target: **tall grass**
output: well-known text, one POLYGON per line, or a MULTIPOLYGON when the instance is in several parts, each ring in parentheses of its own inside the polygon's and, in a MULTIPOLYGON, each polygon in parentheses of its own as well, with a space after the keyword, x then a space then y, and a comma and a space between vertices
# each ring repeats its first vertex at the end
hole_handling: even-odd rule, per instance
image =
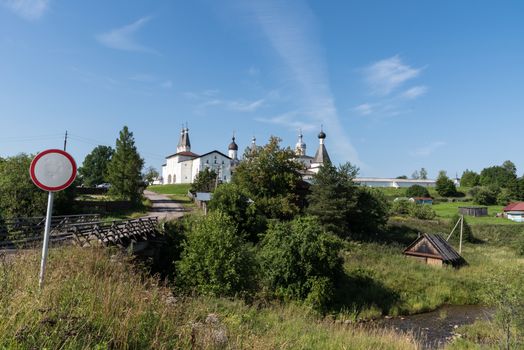
POLYGON ((39 255, 36 251, 21 253, 0 261, 0 348, 17 349, 39 348, 58 349, 172 349, 176 348, 287 349, 417 349, 411 337, 397 335, 389 331, 379 330, 369 330, 321 319, 299 305, 248 305, 241 301, 207 297, 180 297, 172 294, 171 290, 159 284, 157 279, 146 274, 131 263, 130 258, 115 251, 96 248, 83 249, 72 247, 51 250, 45 287, 41 293, 37 287, 39 255))

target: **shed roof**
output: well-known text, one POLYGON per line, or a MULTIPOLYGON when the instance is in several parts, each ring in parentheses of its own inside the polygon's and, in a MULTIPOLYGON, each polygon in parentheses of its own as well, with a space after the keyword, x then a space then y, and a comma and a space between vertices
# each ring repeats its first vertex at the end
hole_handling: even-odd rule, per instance
POLYGON ((404 254, 414 256, 438 258, 444 262, 454 265, 460 265, 465 263, 465 261, 451 245, 441 236, 437 234, 427 234, 425 233, 418 238, 404 250, 404 254))

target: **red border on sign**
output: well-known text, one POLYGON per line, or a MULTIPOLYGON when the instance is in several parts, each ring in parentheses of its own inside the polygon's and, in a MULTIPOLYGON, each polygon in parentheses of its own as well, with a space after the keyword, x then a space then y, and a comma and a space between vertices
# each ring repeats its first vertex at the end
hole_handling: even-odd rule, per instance
POLYGON ((70 186, 76 178, 77 168, 76 164, 72 156, 68 153, 62 150, 56 149, 49 149, 39 153, 32 161, 30 167, 30 174, 31 178, 35 185, 44 190, 54 192, 63 190, 70 186), (34 172, 36 164, 40 158, 50 153, 58 153, 64 156, 71 162, 72 166, 72 172, 71 176, 66 183, 60 186, 54 187, 50 187, 43 184, 37 179, 34 172))

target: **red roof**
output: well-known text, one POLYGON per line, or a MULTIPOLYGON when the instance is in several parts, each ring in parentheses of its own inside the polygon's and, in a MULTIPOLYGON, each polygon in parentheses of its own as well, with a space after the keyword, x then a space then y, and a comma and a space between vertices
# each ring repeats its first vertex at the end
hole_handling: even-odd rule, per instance
POLYGON ((524 211, 524 202, 515 202, 517 203, 512 203, 508 205, 503 209, 505 212, 508 211, 524 211))

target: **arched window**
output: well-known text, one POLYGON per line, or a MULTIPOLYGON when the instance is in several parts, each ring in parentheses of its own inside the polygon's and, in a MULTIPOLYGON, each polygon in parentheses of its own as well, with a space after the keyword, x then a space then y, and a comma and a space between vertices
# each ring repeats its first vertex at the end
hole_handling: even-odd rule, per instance
POLYGON ((171 184, 172 182, 172 176, 170 175, 168 175, 168 179, 166 180, 168 180, 168 184, 171 184))

